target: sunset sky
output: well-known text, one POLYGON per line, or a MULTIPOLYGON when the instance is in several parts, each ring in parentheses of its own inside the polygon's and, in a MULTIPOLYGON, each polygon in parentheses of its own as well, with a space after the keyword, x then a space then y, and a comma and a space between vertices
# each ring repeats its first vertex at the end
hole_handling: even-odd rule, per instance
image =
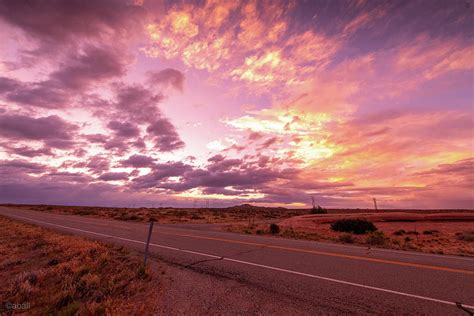
POLYGON ((204 206, 207 200, 214 207, 248 203, 271 206, 309 207, 313 195, 317 204, 327 207, 372 207, 372 198, 376 198, 380 208, 474 208, 474 102, 474 1, 334 1, 168 1, 70 0, 30 1, 0 0, 0 202, 124 206, 204 206))

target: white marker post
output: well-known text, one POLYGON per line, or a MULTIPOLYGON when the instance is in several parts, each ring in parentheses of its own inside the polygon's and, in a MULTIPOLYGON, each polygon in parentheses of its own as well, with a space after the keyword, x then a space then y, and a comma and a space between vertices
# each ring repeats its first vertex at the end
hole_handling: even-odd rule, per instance
POLYGON ((149 245, 151 237, 153 226, 154 220, 150 221, 149 230, 146 244, 145 249, 144 262, 144 266, 146 266, 146 265, 148 254, 149 245))

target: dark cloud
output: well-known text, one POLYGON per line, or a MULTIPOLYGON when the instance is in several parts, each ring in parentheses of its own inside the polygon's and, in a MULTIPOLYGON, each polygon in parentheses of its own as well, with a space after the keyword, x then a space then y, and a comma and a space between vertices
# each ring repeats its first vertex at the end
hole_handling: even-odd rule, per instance
POLYGON ((185 164, 181 162, 170 162, 168 163, 155 164, 152 171, 148 174, 134 179, 133 187, 137 189, 145 188, 160 187, 163 182, 162 180, 171 177, 176 177, 183 176, 187 172, 193 170, 193 166, 185 164))
POLYGON ((247 163, 239 159, 227 159, 221 155, 216 155, 208 159, 210 163, 206 168, 197 168, 179 163, 158 164, 150 174, 134 179, 134 188, 156 188, 180 192, 195 188, 200 188, 209 192, 218 190, 222 192, 226 187, 233 187, 234 190, 227 189, 227 193, 233 192, 234 195, 246 194, 246 190, 258 191, 258 187, 280 179, 292 179, 297 177, 299 171, 295 169, 288 169, 260 168, 256 163, 247 163), (180 177, 180 181, 167 181, 167 177, 180 177))
POLYGON ((80 173, 64 172, 53 172, 43 176, 43 179, 48 179, 52 181, 61 181, 73 183, 73 182, 78 183, 88 183, 90 182, 94 179, 88 175, 80 173))
POLYGON ((1 145, 11 154, 13 154, 26 157, 31 157, 29 158, 46 155, 47 156, 52 156, 54 155, 50 148, 42 147, 44 148, 35 149, 31 147, 27 146, 23 146, 17 147, 11 146, 7 143, 1 145))
POLYGON ((209 158, 208 157, 208 162, 217 163, 222 161, 225 160, 225 156, 221 155, 222 154, 218 154, 213 156, 209 158))
POLYGON ((136 168, 151 167, 154 163, 155 159, 151 157, 143 155, 136 154, 136 155, 131 156, 127 159, 121 161, 121 165, 125 167, 132 167, 136 168))
POLYGON ((4 77, 0 77, 0 93, 10 92, 11 91, 15 90, 21 85, 19 81, 10 78, 4 77))
POLYGON ((9 174, 13 176, 23 173, 41 173, 45 172, 49 169, 47 166, 36 163, 25 161, 27 160, 2 160, 0 163, 0 173, 4 176, 9 174))
POLYGON ((229 170, 235 167, 239 167, 243 164, 243 160, 239 159, 221 159, 221 157, 217 157, 220 159, 216 160, 216 155, 209 160, 212 164, 208 165, 207 170, 214 172, 219 171, 217 172, 221 172, 229 170))
POLYGON ((128 180, 129 174, 125 172, 110 172, 102 174, 98 179, 100 180, 107 181, 128 180))
POLYGON ((8 78, 0 77, 0 94, 5 100, 36 107, 51 108, 62 108, 72 105, 71 99, 79 93, 87 90, 92 84, 96 84, 112 78, 122 76, 125 72, 127 61, 123 55, 119 55, 116 51, 110 48, 102 47, 86 47, 82 53, 69 57, 65 63, 57 70, 51 73, 47 80, 36 82, 23 82, 8 78))
POLYGON ((102 173, 109 170, 110 166, 110 162, 108 158, 100 156, 93 156, 95 157, 91 157, 85 166, 86 167, 93 173, 98 174, 102 173))
POLYGON ((46 108, 60 108, 68 106, 69 94, 53 81, 34 82, 28 83, 2 77, 0 80, 0 94, 5 100, 31 106, 46 108))
POLYGON ((30 140, 45 141, 48 146, 59 148, 68 148, 72 146, 73 142, 73 134, 77 129, 78 127, 65 121, 58 116, 54 115, 46 117, 34 118, 23 115, 14 115, 4 114, 0 116, 0 136, 6 138, 16 140, 30 140))
POLYGON ((145 13, 141 7, 132 5, 132 1, 102 0, 91 1, 73 0, 64 1, 60 0, 50 0, 46 1, 36 0, 25 1, 3 0, 0 4, 0 18, 12 25, 21 29, 32 39, 38 42, 41 47, 34 53, 43 52, 53 53, 60 46, 66 46, 76 45, 81 39, 108 40, 118 41, 133 31, 142 24, 145 13))
POLYGON ((448 164, 441 164, 434 168, 430 170, 415 173, 415 175, 426 176, 437 175, 454 176, 458 175, 459 176, 469 176, 474 177, 474 158, 468 158, 466 159, 460 160, 454 163, 448 164))
POLYGON ((103 144, 107 142, 108 141, 108 137, 106 135, 100 134, 91 134, 87 135, 84 135, 84 138, 90 142, 93 143, 99 143, 103 144))
POLYGON ((58 87, 75 91, 82 91, 89 87, 92 83, 101 81, 116 77, 120 77, 125 73, 126 59, 112 48, 96 47, 87 47, 84 52, 69 59, 68 63, 63 65, 60 69, 50 74, 50 80, 55 83, 58 87))
POLYGON ((140 135, 140 129, 135 125, 129 122, 124 122, 112 121, 108 123, 107 127, 114 131, 116 135, 116 136, 121 137, 129 138, 134 137, 136 137, 140 135))
POLYGON ((172 151, 180 148, 184 147, 184 142, 180 138, 175 128, 169 120, 165 118, 161 118, 156 121, 148 126, 147 131, 153 138, 155 141, 156 147, 159 151, 164 152, 172 151))
POLYGON ((185 77, 183 73, 175 69, 168 68, 158 72, 148 72, 148 82, 151 84, 166 85, 170 86, 179 91, 183 91, 183 88, 185 77))
POLYGON ((161 117, 161 112, 158 107, 158 105, 164 98, 162 94, 155 94, 149 90, 140 85, 117 85, 115 90, 117 101, 115 105, 119 111, 118 115, 120 115, 126 119, 137 122, 151 122, 158 117, 161 117))

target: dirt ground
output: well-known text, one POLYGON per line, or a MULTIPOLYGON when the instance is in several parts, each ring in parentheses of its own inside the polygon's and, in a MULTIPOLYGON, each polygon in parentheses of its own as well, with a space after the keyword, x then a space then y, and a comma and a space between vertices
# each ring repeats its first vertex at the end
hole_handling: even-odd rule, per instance
POLYGON ((348 243, 367 245, 393 249, 419 251, 429 253, 446 254, 466 256, 474 256, 474 212, 460 212, 429 214, 418 214, 397 212, 383 214, 377 213, 308 215, 293 217, 276 222, 280 232, 272 234, 269 224, 257 224, 253 225, 237 224, 225 226, 226 230, 240 233, 266 235, 273 235, 290 238, 348 243), (331 229, 331 223, 343 218, 361 218, 369 220, 374 223, 379 231, 378 235, 365 234, 359 235, 336 232, 331 229))
POLYGON ((156 303, 159 294, 158 272, 143 268, 141 259, 123 248, 89 240, 79 237, 57 233, 40 227, 21 223, 0 216, 0 315, 9 315, 15 303, 14 314, 45 315, 90 315, 119 314, 126 310, 132 315, 151 315, 157 311, 156 303))

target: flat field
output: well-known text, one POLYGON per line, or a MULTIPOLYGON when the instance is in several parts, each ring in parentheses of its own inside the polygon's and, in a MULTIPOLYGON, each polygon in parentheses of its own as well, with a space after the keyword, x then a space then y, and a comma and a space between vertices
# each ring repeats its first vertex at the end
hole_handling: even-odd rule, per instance
POLYGON ((0 315, 12 313, 12 304, 19 304, 20 308, 13 311, 17 313, 37 315, 57 314, 62 315, 73 315, 77 313, 85 315, 120 314, 125 311, 133 315, 149 315, 155 313, 160 292, 157 272, 143 267, 141 259, 135 254, 123 248, 75 236, 59 233, 33 225, 16 222, 0 215, 0 303, 0 315))

